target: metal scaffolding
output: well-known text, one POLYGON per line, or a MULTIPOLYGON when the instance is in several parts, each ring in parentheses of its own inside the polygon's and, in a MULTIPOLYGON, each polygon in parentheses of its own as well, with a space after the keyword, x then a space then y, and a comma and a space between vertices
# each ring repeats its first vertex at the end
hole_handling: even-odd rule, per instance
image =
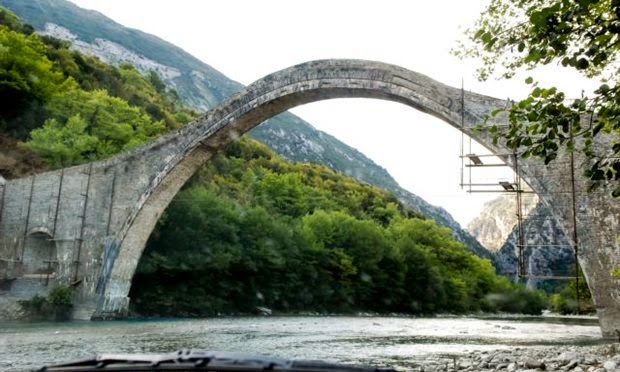
MULTIPOLYGON (((576 217, 576 202, 575 169, 574 157, 572 153, 568 162, 556 161, 556 165, 563 164, 570 168, 568 183, 571 189, 558 191, 571 195, 572 223, 571 244, 558 244, 554 242, 548 242, 548 244, 529 244, 524 225, 525 221, 540 221, 541 224, 554 217, 550 216, 532 215, 524 212, 524 199, 529 193, 532 198, 535 194, 523 180, 519 162, 520 154, 516 150, 511 153, 491 154, 493 153, 477 154, 472 149, 472 137, 465 134, 464 115, 465 111, 464 90, 462 86, 461 103, 461 141, 460 148, 461 168, 460 172, 461 178, 460 187, 470 193, 485 193, 514 194, 516 207, 516 223, 515 227, 517 240, 517 261, 516 276, 520 279, 569 280, 575 280, 577 290, 576 297, 577 303, 580 309, 578 250, 578 235, 576 217), (544 247, 572 247, 575 262, 574 273, 554 273, 550 275, 544 275, 528 272, 527 257, 528 250, 544 247), (513 180, 495 178, 495 179, 480 181, 474 180, 473 171, 477 170, 506 167, 508 170, 512 165, 513 175, 513 180)), ((567 172, 563 168, 554 172, 562 172, 560 176, 565 176, 567 172)), ((547 175, 553 173, 546 170, 547 175)))

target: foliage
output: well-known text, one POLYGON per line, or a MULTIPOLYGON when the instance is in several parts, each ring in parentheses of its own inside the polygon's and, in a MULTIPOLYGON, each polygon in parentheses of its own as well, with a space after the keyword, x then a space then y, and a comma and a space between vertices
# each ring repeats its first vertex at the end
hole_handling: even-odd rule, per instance
POLYGON ((131 106, 139 108, 154 121, 163 121, 168 129, 175 129, 192 120, 197 114, 179 103, 179 99, 175 91, 167 89, 160 77, 153 70, 144 76, 133 66, 125 64, 117 67, 101 62, 95 57, 87 56, 75 51, 71 51, 67 42, 44 36, 42 40, 47 44, 47 57, 54 62, 54 67, 66 77, 70 77, 78 83, 80 88, 87 91, 106 90, 110 96, 120 98, 128 102, 131 106))
POLYGON ((42 104, 59 91, 63 80, 62 74, 53 70, 53 64, 44 56, 45 46, 35 34, 25 35, 0 25, 0 103, 0 129, 14 135, 22 136, 34 127, 33 123, 28 123, 28 118, 39 119, 37 115, 42 109, 42 104), (28 117, 19 121, 20 116, 28 117))
POLYGON ((71 287, 60 285, 51 289, 46 297, 35 295, 29 300, 20 300, 19 304, 31 320, 68 320, 70 315, 71 310, 74 303, 74 294, 71 287))
POLYGON ((69 43, 45 36, 41 37, 32 33, 32 27, 22 25, 18 18, 0 6, 0 100, 4 103, 0 108, 0 131, 8 132, 11 136, 24 140, 30 136, 24 147, 41 156, 53 167, 68 166, 109 156, 139 145, 170 129, 177 128, 193 119, 197 114, 179 103, 176 92, 167 89, 157 74, 152 71, 143 77, 134 67, 126 65, 117 68, 69 49, 69 43))
POLYGON ((54 167, 68 166, 88 160, 97 160, 137 146, 155 137, 164 131, 164 126, 162 122, 154 122, 138 108, 130 106, 127 102, 119 98, 109 96, 105 90, 89 91, 73 89, 55 97, 48 102, 47 109, 51 118, 46 121, 42 128, 36 129, 31 132, 31 139, 24 146, 36 152, 49 162, 54 167))
POLYGON ((50 304, 54 306, 69 306, 73 305, 74 300, 74 296, 73 291, 70 287, 66 286, 57 286, 50 290, 48 294, 47 299, 50 304))
POLYGON ((36 295, 29 300, 19 300, 18 302, 22 309, 29 315, 34 314, 38 314, 42 313, 44 308, 48 303, 47 299, 44 296, 36 295))
POLYGON ((550 308, 554 311, 563 314, 585 314, 595 312, 595 308, 591 298, 591 295, 583 273, 579 269, 579 303, 577 300, 577 285, 576 281, 572 280, 560 291, 552 295, 550 299, 550 308))
POLYGON ((201 316, 221 313, 252 312, 256 306, 266 306, 284 312, 299 311, 340 312, 365 311, 429 314, 439 312, 506 311, 537 313, 545 306, 541 296, 516 286, 497 276, 489 261, 474 256, 463 245, 452 238, 452 232, 418 216, 385 191, 360 183, 321 166, 287 162, 256 142, 243 139, 231 145, 201 170, 171 204, 149 242, 140 262, 130 293, 134 310, 145 315, 201 316), (487 296, 500 293, 507 295, 503 301, 489 301, 487 296))
POLYGON ((65 124, 61 124, 55 119, 48 119, 42 128, 31 131, 31 140, 25 146, 46 159, 47 163, 53 167, 61 167, 79 163, 89 156, 99 141, 97 137, 90 135, 86 133, 87 124, 79 114, 69 118, 65 124))
POLYGON ((4 7, 0 6, 0 25, 8 28, 8 29, 16 31, 26 35, 32 34, 34 32, 33 28, 29 25, 24 25, 19 18, 13 13, 4 7))
POLYGON ((590 167, 586 173, 592 182, 593 189, 609 181, 614 186, 613 196, 620 196, 620 79, 618 59, 620 46, 620 0, 492 0, 468 35, 473 44, 462 47, 461 55, 479 58, 483 63, 478 76, 485 79, 496 73, 504 77, 510 77, 521 68, 528 68, 555 63, 577 71, 587 77, 600 79, 603 83, 593 93, 574 100, 567 100, 565 94, 554 87, 540 87, 530 77, 525 81, 533 87, 529 96, 508 109, 509 125, 505 132, 493 127, 496 139, 503 138, 510 148, 522 148, 525 156, 538 156, 548 163, 554 160, 562 148, 571 151, 576 149, 584 153, 590 161, 590 167), (611 153, 597 152, 596 140, 611 143, 611 153))

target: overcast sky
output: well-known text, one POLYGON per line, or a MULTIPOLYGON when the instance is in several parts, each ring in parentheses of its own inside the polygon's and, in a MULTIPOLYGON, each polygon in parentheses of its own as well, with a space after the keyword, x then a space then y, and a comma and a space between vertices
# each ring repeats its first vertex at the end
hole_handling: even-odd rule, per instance
MULTIPOLYGON (((182 48, 237 81, 248 84, 270 73, 301 62, 329 58, 354 58, 374 60, 395 64, 427 75, 444 83, 457 87, 464 81, 465 89, 498 97, 518 99, 527 92, 523 79, 528 73, 510 81, 478 82, 475 77, 476 64, 471 61, 461 61, 450 53, 465 28, 470 27, 484 7, 486 0, 383 0, 379 1, 313 0, 309 1, 271 0, 252 1, 228 0, 217 1, 181 0, 70 0, 83 7, 97 10, 121 24, 154 34, 182 48)), ((397 103, 363 99, 340 99, 313 103, 291 110, 319 129, 329 133, 359 150, 388 170, 402 186, 432 203, 444 207, 464 226, 480 212, 484 201, 494 198, 498 194, 469 194, 460 189, 460 132, 439 120, 397 103)), ((575 83, 575 77, 553 66, 533 75, 543 82, 559 85, 574 96, 580 95, 581 85, 575 83)), ((497 175, 479 174, 481 178, 512 177, 507 173, 497 175)))

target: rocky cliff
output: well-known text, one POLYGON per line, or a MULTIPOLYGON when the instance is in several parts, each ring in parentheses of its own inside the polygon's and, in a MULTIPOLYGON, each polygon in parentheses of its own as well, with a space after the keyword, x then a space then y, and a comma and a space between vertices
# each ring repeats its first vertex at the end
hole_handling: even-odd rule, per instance
MULTIPOLYGON (((503 195, 485 204, 483 209, 479 216, 474 219, 468 224, 467 229, 480 243, 488 249, 494 252, 499 250, 503 245, 517 223, 517 203, 514 195, 503 195)), ((524 194, 528 196, 523 198, 523 203, 522 213, 527 216, 537 204, 539 198, 534 194, 524 194)))
MULTIPOLYGON (((569 276, 574 274, 574 258, 570 240, 545 206, 539 202, 535 194, 528 194, 523 199, 523 215, 527 216, 522 225, 524 233, 526 268, 528 274, 540 277, 557 276, 569 276)), ((516 210, 517 211, 515 195, 505 195, 487 203, 481 215, 468 225, 468 231, 487 247, 495 251, 493 260, 498 272, 517 281, 518 238, 516 210)), ((563 282, 559 280, 543 279, 529 277, 525 283, 530 287, 551 290, 563 282)))

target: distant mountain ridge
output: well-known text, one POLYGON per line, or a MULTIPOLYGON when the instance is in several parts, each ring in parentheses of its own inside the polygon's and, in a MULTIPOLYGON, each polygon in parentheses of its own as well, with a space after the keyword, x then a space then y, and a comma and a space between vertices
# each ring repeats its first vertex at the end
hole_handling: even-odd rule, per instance
MULTIPOLYGON (((39 32, 70 41, 74 48, 86 53, 95 55, 106 62, 116 64, 129 62, 142 71, 154 70, 171 86, 175 89, 185 103, 201 111, 206 111, 239 90, 243 86, 178 47, 155 36, 123 26, 95 11, 83 9, 65 0, 0 0, 0 4, 14 12, 39 32)), ((434 206, 417 196, 400 187, 387 171, 358 151, 330 135, 315 129, 308 123, 289 113, 283 113, 265 122, 251 131, 251 135, 290 160, 320 163, 365 182, 391 191, 406 204, 454 231, 455 237, 466 244, 470 250, 482 257, 491 258, 491 254, 471 235, 460 226, 444 208, 434 206)))

